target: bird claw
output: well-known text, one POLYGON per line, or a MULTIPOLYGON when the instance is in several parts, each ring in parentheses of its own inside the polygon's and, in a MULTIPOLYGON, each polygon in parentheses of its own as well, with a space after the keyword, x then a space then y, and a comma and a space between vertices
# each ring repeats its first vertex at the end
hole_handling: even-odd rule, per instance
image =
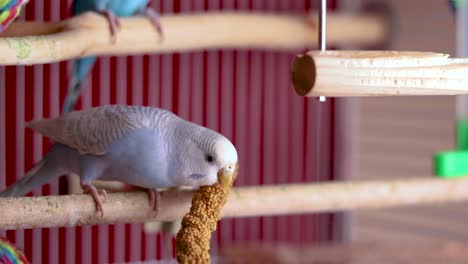
POLYGON ((160 17, 158 13, 152 8, 150 7, 146 7, 148 8, 143 9, 142 14, 148 18, 152 24, 155 29, 156 29, 160 36, 160 40, 161 42, 164 36, 161 23, 160 17))
MULTIPOLYGON (((110 10, 106 10, 104 11, 100 11, 99 13, 105 16, 109 22, 111 34, 111 40, 112 44, 115 44, 117 40, 117 31, 121 29, 121 26, 119 18, 111 11, 110 10)), ((159 34, 161 38, 160 37, 160 41, 162 41, 163 35, 162 25, 161 24, 160 17, 156 11, 152 8, 148 7, 144 9, 143 9, 142 13, 148 18, 159 34)))
POLYGON ((81 186, 85 194, 90 194, 93 198, 96 205, 96 208, 98 213, 98 217, 101 219, 103 216, 103 202, 105 202, 106 201, 108 197, 107 193, 104 189, 96 190, 98 189, 94 186, 90 184, 82 184, 81 186), (104 197, 101 199, 100 195, 104 197))
POLYGON ((149 205, 152 210, 155 218, 157 216, 159 207, 160 199, 160 194, 154 189, 149 189, 147 190, 149 197, 149 205))
POLYGON ((107 193, 105 189, 99 189, 101 190, 97 190, 98 194, 103 196, 103 198, 102 202, 105 202, 106 201, 108 197, 107 193))
POLYGON ((121 25, 119 20, 118 17, 111 11, 107 10, 105 11, 100 11, 99 13, 105 16, 109 22, 111 34, 111 40, 112 44, 115 44, 117 40, 117 30, 119 30, 121 29, 121 25))

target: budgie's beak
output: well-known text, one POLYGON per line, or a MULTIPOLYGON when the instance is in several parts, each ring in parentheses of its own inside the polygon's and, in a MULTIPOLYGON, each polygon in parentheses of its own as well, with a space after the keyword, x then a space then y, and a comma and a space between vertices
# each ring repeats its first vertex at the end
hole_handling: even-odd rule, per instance
POLYGON ((238 164, 232 165, 234 164, 231 164, 221 169, 218 173, 218 179, 219 183, 225 187, 231 187, 237 176, 238 166, 238 164))

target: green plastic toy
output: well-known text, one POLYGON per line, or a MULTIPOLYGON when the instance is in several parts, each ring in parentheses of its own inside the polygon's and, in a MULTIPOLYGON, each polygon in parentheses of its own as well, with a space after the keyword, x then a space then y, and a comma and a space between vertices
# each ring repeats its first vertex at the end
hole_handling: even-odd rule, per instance
MULTIPOLYGON (((452 151, 446 151, 435 153, 433 160, 433 172, 437 177, 446 178, 455 178, 468 176, 468 95, 457 96, 457 110, 456 135, 456 149, 452 151)), ((463 40, 462 42, 466 42, 468 34, 468 0, 452 0, 449 1, 453 11, 457 16, 457 37, 463 40)), ((464 57, 468 57, 468 43, 463 43, 458 42, 457 50, 458 56, 464 57)))
POLYGON ((435 154, 433 163, 434 165, 434 174, 439 177, 446 178, 453 178, 465 176, 468 176, 468 120, 459 120, 456 125, 457 125, 456 135, 457 141, 457 149, 453 151, 448 151, 440 152, 435 154))

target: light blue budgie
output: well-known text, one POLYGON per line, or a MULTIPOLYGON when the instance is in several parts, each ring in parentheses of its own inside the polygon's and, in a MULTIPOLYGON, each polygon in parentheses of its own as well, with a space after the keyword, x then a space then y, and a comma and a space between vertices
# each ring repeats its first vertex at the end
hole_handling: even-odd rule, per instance
MULTIPOLYGON (((150 0, 75 0, 73 3, 72 10, 75 16, 90 11, 94 11, 105 15, 109 22, 112 38, 112 42, 116 42, 116 35, 120 25, 117 17, 126 17, 133 16, 139 13, 148 17, 161 36, 163 35, 162 28, 157 12, 147 6, 150 0)), ((72 74, 67 93, 63 107, 63 112, 68 112, 73 110, 87 77, 91 71, 96 61, 96 57, 92 56, 75 60, 73 64, 72 74)))
POLYGON ((97 190, 91 183, 96 180, 120 181, 132 185, 148 189, 150 196, 150 204, 157 213, 158 195, 155 189, 182 186, 196 187, 215 184, 218 180, 222 185, 231 185, 238 158, 236 149, 229 140, 217 132, 182 119, 171 112, 158 108, 139 106, 108 105, 80 111, 68 112, 57 118, 37 120, 26 123, 28 127, 56 141, 45 157, 16 182, 0 193, 0 197, 21 196, 55 178, 68 173, 79 174, 82 188, 93 197, 101 217, 103 213, 101 195, 106 197, 105 190, 97 190))

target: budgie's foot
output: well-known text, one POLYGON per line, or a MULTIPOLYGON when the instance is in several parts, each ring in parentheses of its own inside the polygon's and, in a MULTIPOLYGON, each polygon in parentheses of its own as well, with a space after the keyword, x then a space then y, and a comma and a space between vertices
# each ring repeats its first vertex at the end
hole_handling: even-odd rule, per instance
POLYGON ((152 8, 148 7, 144 9, 143 9, 142 13, 148 18, 159 34, 162 40, 163 36, 163 32, 159 14, 152 8))
POLYGON ((108 10, 99 12, 100 13, 106 17, 109 23, 111 32, 111 40, 113 44, 115 43, 117 39, 116 34, 117 36, 117 30, 120 30, 120 23, 118 17, 111 11, 108 10))
POLYGON ((149 195, 150 208, 154 209, 153 210, 154 216, 157 216, 159 206, 160 196, 159 192, 158 192, 154 189, 149 189, 147 190, 149 195))
POLYGON ((97 191, 96 187, 90 184, 82 184, 81 186, 85 194, 90 194, 93 198, 94 199, 99 217, 102 218, 103 216, 103 203, 107 198, 107 193, 104 189, 98 190, 97 191), (100 199, 102 195, 103 199, 100 199))

